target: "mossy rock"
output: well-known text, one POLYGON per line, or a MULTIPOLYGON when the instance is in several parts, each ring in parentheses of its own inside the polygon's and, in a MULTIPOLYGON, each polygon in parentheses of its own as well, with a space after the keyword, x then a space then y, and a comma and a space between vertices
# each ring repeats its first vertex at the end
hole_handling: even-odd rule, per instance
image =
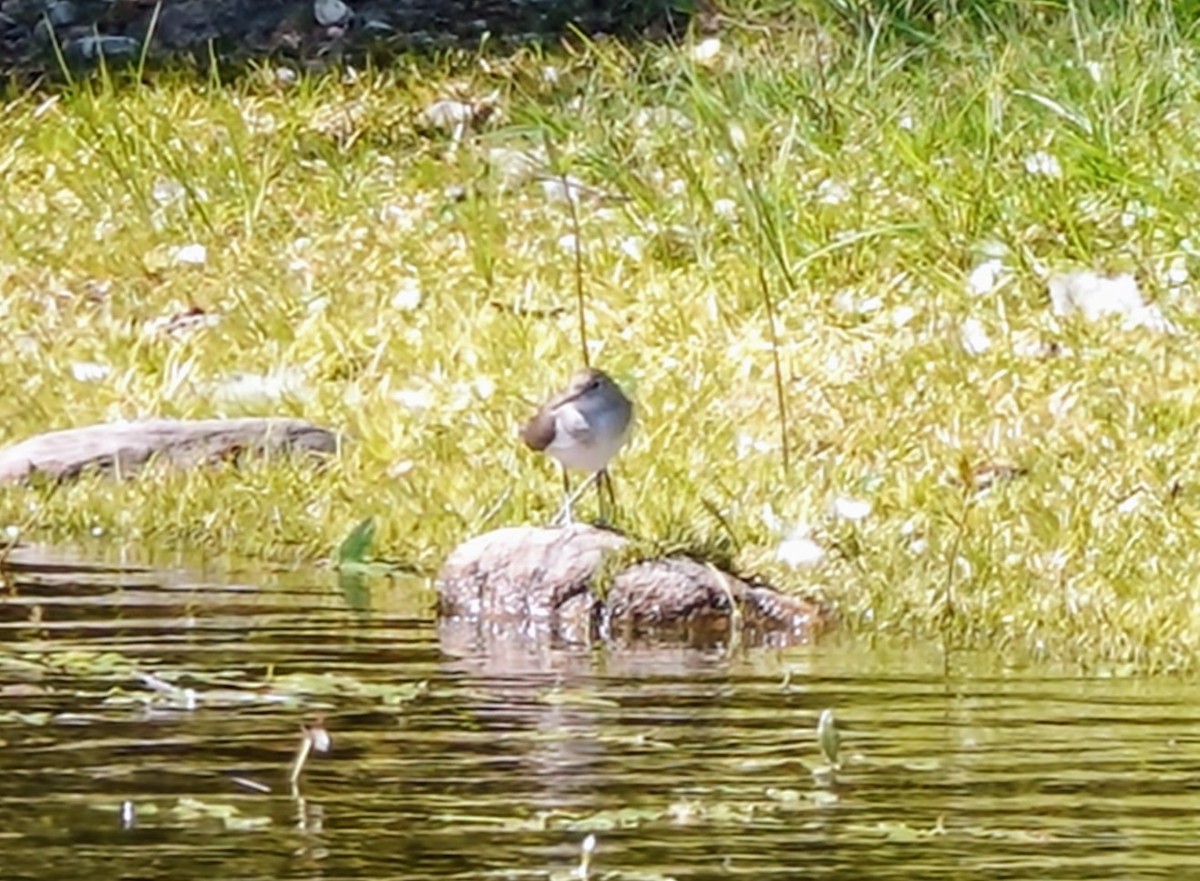
POLYGON ((820 606, 767 585, 750 582, 712 563, 679 553, 659 557, 649 556, 625 535, 577 523, 563 528, 511 527, 493 531, 464 542, 447 558, 437 582, 441 620, 462 639, 465 627, 480 636, 515 634, 548 644, 629 643, 648 640, 704 645, 734 642, 779 645, 806 641, 827 623, 820 606))

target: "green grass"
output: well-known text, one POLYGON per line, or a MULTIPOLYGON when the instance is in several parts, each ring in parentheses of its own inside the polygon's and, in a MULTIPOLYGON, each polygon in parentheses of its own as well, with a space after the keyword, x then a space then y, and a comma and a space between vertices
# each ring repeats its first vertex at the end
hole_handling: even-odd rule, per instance
POLYGON ((318 471, 290 462, 176 474, 154 471, 137 481, 0 491, 0 520, 41 541, 103 540, 286 562, 328 556, 356 522, 374 514, 381 556, 430 572, 458 541, 493 526, 547 519, 559 501, 555 469, 519 446, 513 427, 581 362, 572 213, 533 182, 505 187, 488 158, 498 148, 550 152, 561 170, 621 199, 582 203, 577 210, 591 357, 630 388, 638 404, 638 431, 615 471, 627 528, 649 540, 733 546, 738 566, 830 601, 848 630, 1081 662, 1105 669, 1193 669, 1200 640, 1200 490, 1197 485, 1200 352, 1195 285, 1168 286, 1169 267, 1198 268, 1194 205, 1199 204, 1200 52, 1181 24, 1155 10, 1099 17, 1045 7, 925 30, 905 19, 772 14, 761 4, 731 15, 715 60, 696 64, 690 46, 586 44, 551 54, 461 55, 280 84, 270 67, 229 85, 164 72, 145 84, 102 76, 50 93, 17 94, 0 108, 0 340, 0 440, 121 417, 295 414, 345 432, 350 440, 337 462, 318 471), (1174 336, 1051 317, 1046 270, 1130 271, 1179 328, 1174 336), (499 113, 457 149, 421 124, 421 111, 439 96, 499 94, 499 113), (780 540, 800 521, 828 554, 814 566, 793 570, 776 559, 780 540), (1028 472, 979 494, 963 488, 957 475, 987 462, 1015 462, 1028 472), (272 375, 284 390, 277 400, 234 400, 224 388, 235 373, 272 375), (967 274, 999 248, 1008 272, 995 293, 968 296, 967 274), (152 324, 196 305, 215 323, 171 336, 152 324), (985 327, 993 346, 977 356, 963 350, 959 329, 968 317, 985 327), (856 522, 830 514, 838 497, 869 501, 870 514, 856 522), (1027 173, 1026 159, 1042 151, 1058 160, 1061 177, 1027 173), (173 248, 205 245, 204 265, 177 265, 173 248), (76 378, 71 364, 96 362, 110 371, 100 379, 76 378), (1058 357, 1031 357, 1029 347, 1059 344, 1058 357), (790 468, 782 462, 785 411, 790 468))

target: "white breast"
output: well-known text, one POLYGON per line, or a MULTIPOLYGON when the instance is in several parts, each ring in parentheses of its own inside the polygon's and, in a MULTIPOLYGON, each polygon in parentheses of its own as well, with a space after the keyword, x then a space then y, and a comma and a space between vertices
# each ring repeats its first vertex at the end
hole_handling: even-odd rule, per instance
POLYGON ((564 405, 555 414, 555 437, 545 450, 567 468, 590 472, 603 470, 625 442, 628 432, 628 420, 624 415, 609 408, 598 408, 586 414, 573 405, 564 405))

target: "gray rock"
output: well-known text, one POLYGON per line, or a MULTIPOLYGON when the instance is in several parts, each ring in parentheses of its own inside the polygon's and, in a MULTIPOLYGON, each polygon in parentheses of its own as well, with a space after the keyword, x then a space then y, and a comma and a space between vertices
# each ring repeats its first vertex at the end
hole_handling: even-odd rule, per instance
POLYGON ((155 44, 168 49, 181 49, 203 45, 209 41, 219 39, 221 35, 219 20, 213 13, 212 4, 205 0, 184 0, 173 4, 165 4, 160 13, 152 36, 155 44))
POLYGON ((318 24, 325 27, 342 25, 349 21, 352 15, 352 11, 348 5, 340 0, 314 0, 314 16, 318 24))
POLYGON ((56 0, 46 6, 46 17, 54 27, 64 27, 74 24, 78 17, 78 8, 69 0, 56 0))
POLYGON ((49 432, 0 449, 0 485, 25 482, 38 476, 56 480, 71 480, 90 470, 122 477, 131 477, 154 458, 179 468, 192 468, 219 462, 237 461, 243 454, 254 453, 270 457, 293 453, 330 455, 338 451, 338 437, 330 430, 294 418, 263 418, 195 420, 156 419, 133 422, 104 424, 49 432))
POLYGON ((68 47, 69 53, 85 60, 97 60, 101 58, 120 60, 132 58, 140 52, 141 44, 136 38, 117 35, 87 35, 71 42, 68 47))
POLYGON ((38 0, 1 0, 0 5, 0 12, 14 21, 28 25, 32 25, 41 15, 42 7, 38 0))

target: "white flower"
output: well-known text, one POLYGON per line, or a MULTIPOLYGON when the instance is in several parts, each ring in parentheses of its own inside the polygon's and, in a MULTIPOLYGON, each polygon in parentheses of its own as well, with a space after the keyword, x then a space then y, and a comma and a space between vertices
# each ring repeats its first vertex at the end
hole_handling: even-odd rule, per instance
POLYGON ((894 327, 899 328, 906 326, 916 315, 916 311, 913 307, 906 305, 902 305, 897 307, 892 311, 891 320, 894 327))
POLYGON ((643 259, 645 246, 644 242, 641 238, 634 236, 627 236, 622 239, 619 245, 619 250, 626 256, 635 262, 639 262, 643 259))
POLYGON ((833 307, 844 314, 855 316, 866 316, 878 311, 883 305, 882 297, 878 296, 866 297, 860 297, 851 289, 840 291, 833 299, 833 307))
POLYGON ((985 260, 973 269, 967 280, 968 292, 976 297, 991 293, 996 287, 1004 270, 1003 262, 998 258, 993 257, 985 260))
POLYGON ((399 204, 390 203, 383 206, 379 213, 382 221, 393 224, 403 230, 410 230, 416 227, 419 218, 418 211, 399 204))
POLYGON ((429 409, 433 404, 433 397, 428 389, 401 389, 393 393, 392 398, 402 406, 411 411, 418 413, 429 409))
POLYGON ((541 182, 543 193, 550 202, 564 202, 571 201, 577 204, 582 197, 595 197, 598 193, 580 180, 571 176, 563 177, 556 176, 544 178, 541 182))
POLYGON ((1142 504, 1141 491, 1134 493, 1118 504, 1117 511, 1123 514, 1129 514, 1135 512, 1142 504))
POLYGON ((1051 277, 1048 284, 1052 307, 1055 314, 1061 316, 1077 311, 1090 320, 1111 314, 1123 315, 1145 304, 1134 277, 1126 274, 1109 279, 1089 271, 1081 271, 1051 277))
POLYGON ((972 317, 964 320, 960 328, 960 336, 964 350, 971 355, 980 355, 990 349, 992 342, 983 325, 978 319, 972 317))
POLYGON ((816 194, 817 200, 823 204, 832 205, 837 205, 847 201, 849 197, 849 193, 845 186, 833 180, 826 179, 819 184, 816 190, 816 194))
POLYGON ((112 368, 108 365, 92 362, 73 362, 70 367, 73 378, 80 382, 96 382, 102 380, 111 374, 112 368))
POLYGON ((1125 329, 1142 328, 1160 333, 1175 334, 1178 328, 1165 316, 1157 305, 1149 304, 1136 310, 1127 317, 1123 325, 1125 329))
POLYGON ((430 126, 446 130, 453 130, 457 127, 467 125, 476 117, 476 107, 472 103, 453 99, 439 99, 428 106, 423 113, 424 119, 430 126))
POLYGON ((1048 283, 1054 314, 1061 316, 1078 313, 1091 322, 1112 315, 1124 317, 1123 325, 1126 329, 1145 328, 1160 332, 1173 332, 1174 328, 1156 306, 1145 303, 1135 280, 1131 275, 1125 274, 1110 278, 1086 271, 1053 276, 1048 283))
POLYGON ((1012 336, 1012 351, 1015 356, 1023 358, 1044 359, 1070 354, 1069 349, 1055 342, 1048 342, 1042 339, 1037 332, 1030 330, 1016 331, 1012 336))
POLYGON ((419 280, 413 277, 409 277, 403 281, 391 298, 390 303, 393 308, 402 311, 411 311, 417 308, 422 300, 422 292, 419 280))
POLYGON ((1077 210, 1080 215, 1089 220, 1099 220, 1101 216, 1107 212, 1108 208, 1108 201, 1104 198, 1094 195, 1081 197, 1077 202, 1077 210))
POLYGON ((670 181, 667 187, 667 193, 673 196, 678 196, 687 192, 687 182, 681 179, 675 179, 670 181))
POLYGON ((1186 284, 1190 277, 1185 258, 1181 257, 1176 257, 1168 267, 1166 275, 1168 284, 1173 287, 1178 287, 1186 284))
POLYGON ((1062 173, 1061 165, 1055 156, 1044 151, 1038 151, 1026 157, 1024 163, 1027 173, 1031 174, 1056 178, 1061 177, 1062 173))
POLYGON ((713 204, 713 210, 717 217, 727 220, 732 220, 736 218, 737 214, 737 204, 734 200, 726 198, 716 200, 713 204))
POLYGON ((196 243, 186 244, 172 249, 171 256, 174 263, 178 265, 204 265, 207 260, 207 250, 204 245, 196 243))
POLYGON ((1121 224, 1125 229, 1134 226, 1139 220, 1150 219, 1154 218, 1158 213, 1155 207, 1136 200, 1131 200, 1124 205, 1124 210, 1120 219, 1121 224))
POLYGON ((166 179, 160 179, 153 185, 151 193, 153 199, 161 205, 164 205, 182 198, 186 197, 186 190, 180 183, 174 180, 166 179))
POLYGON ((771 444, 744 432, 739 432, 736 437, 735 441, 738 458, 743 457, 752 452, 761 453, 771 452, 772 448, 771 444))
POLYGON ((694 62, 701 65, 710 65, 716 61, 720 54, 722 49, 722 45, 720 39, 713 37, 709 37, 694 46, 691 51, 691 57, 694 62))
POLYGON ((840 496, 834 499, 832 506, 833 513, 840 518, 852 521, 859 521, 864 519, 872 512, 872 504, 868 501, 840 496))
POLYGON ((810 536, 811 527, 805 523, 799 523, 792 531, 779 545, 776 552, 777 559, 784 564, 794 568, 812 566, 820 562, 826 555, 825 550, 815 541, 810 536))
POLYGON ((485 400, 491 398, 495 391, 495 383, 490 377, 484 376, 480 376, 474 380, 473 385, 475 394, 481 399, 485 400))
POLYGON ((680 131, 690 131, 695 127, 692 121, 684 112, 672 107, 659 105, 640 108, 633 118, 633 125, 640 130, 646 130, 660 128, 673 128, 680 131))

